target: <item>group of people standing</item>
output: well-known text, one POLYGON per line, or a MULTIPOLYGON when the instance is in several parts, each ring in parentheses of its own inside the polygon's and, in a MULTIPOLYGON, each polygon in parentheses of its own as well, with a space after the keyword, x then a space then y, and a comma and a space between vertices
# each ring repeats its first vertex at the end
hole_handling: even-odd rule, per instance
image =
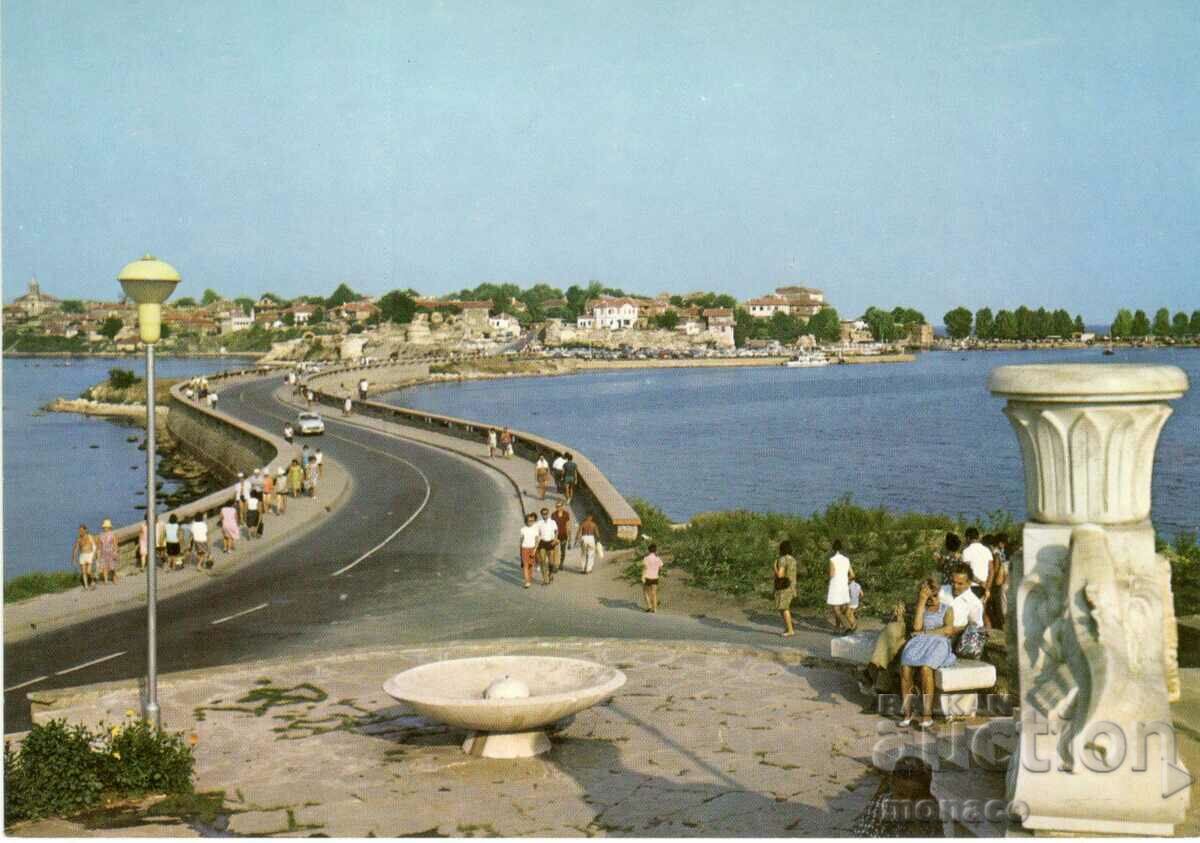
POLYGON ((578 466, 570 452, 564 452, 557 455, 551 463, 544 453, 539 453, 535 466, 535 480, 538 487, 540 499, 544 500, 549 483, 553 480, 556 491, 563 496, 567 504, 572 501, 578 481, 578 466))
MULTIPOLYGON (((548 586, 553 582, 555 574, 564 567, 568 550, 571 546, 571 514, 564 500, 559 500, 552 511, 544 507, 538 513, 528 512, 521 530, 519 550, 524 588, 531 588, 535 567, 540 569, 542 586, 548 586)), ((574 545, 581 549, 580 574, 590 574, 602 549, 598 541, 599 528, 592 515, 588 514, 575 530, 574 545)))
POLYGON ((89 532, 86 524, 80 524, 77 537, 72 549, 72 560, 79 568, 82 586, 86 590, 95 589, 97 581, 105 583, 115 583, 117 579, 118 544, 110 519, 106 518, 102 522, 100 534, 94 535, 89 532))
POLYGON ((216 408, 218 397, 217 392, 210 390, 207 378, 201 377, 194 377, 187 381, 183 389, 183 393, 186 399, 206 403, 211 410, 216 408))

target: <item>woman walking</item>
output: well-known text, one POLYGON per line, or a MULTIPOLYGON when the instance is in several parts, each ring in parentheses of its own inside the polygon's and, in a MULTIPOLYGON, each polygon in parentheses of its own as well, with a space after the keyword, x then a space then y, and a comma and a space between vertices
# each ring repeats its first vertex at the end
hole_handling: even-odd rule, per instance
POLYGON ((853 572, 848 558, 842 554, 842 544, 839 538, 832 543, 833 556, 829 559, 828 570, 829 582, 826 601, 832 614, 835 631, 846 630, 853 633, 856 628, 851 622, 847 614, 847 607, 850 602, 849 587, 849 579, 853 572))
POLYGON ((197 571, 206 567, 212 567, 209 562, 210 552, 208 526, 202 513, 196 513, 191 528, 192 553, 194 554, 197 571))
POLYGON ((166 553, 168 570, 174 570, 182 567, 180 526, 176 515, 172 512, 166 526, 166 553))
POLYGON ((792 547, 790 541, 786 540, 779 544, 779 556, 773 565, 774 579, 774 595, 775 607, 781 614, 786 628, 781 637, 791 637, 795 634, 790 609, 791 604, 796 597, 797 587, 797 563, 792 554, 792 547))
POLYGON ((138 564, 140 570, 144 570, 147 564, 148 554, 148 523, 144 519, 140 524, 138 542, 138 564))
POLYGON ((220 510, 220 521, 223 544, 223 551, 227 554, 233 552, 236 547, 236 542, 240 537, 240 530, 237 510, 231 502, 227 502, 220 510))
POLYGON ((510 429, 506 426, 500 435, 499 439, 499 443, 502 449, 503 456, 509 458, 513 456, 513 438, 510 429))
POLYGON ((899 725, 904 728, 912 724, 913 710, 914 671, 919 672, 923 717, 919 725, 923 729, 933 726, 932 711, 934 692, 934 671, 954 664, 956 660, 952 646, 952 638, 955 632, 955 614, 952 605, 940 602, 938 584, 928 578, 920 584, 912 627, 913 634, 901 653, 901 671, 902 719, 899 725))
POLYGON ((298 498, 301 492, 304 473, 297 459, 293 459, 289 467, 287 476, 289 489, 291 497, 298 498))
POLYGON ((97 541, 99 568, 99 575, 102 582, 115 583, 117 578, 116 569, 118 557, 118 545, 116 536, 112 529, 112 524, 110 519, 105 518, 101 524, 102 531, 97 541))
POLYGON ((487 442, 489 454, 488 453, 489 458, 495 458, 497 453, 498 443, 497 433, 495 428, 489 428, 487 432, 487 442))
POLYGON ((535 465, 535 476, 536 482, 539 492, 540 499, 545 500, 546 489, 549 484, 550 476, 549 464, 544 454, 539 454, 538 458, 535 465))
POLYGON ((92 576, 92 569, 96 551, 96 542, 93 536, 89 533, 85 524, 80 524, 77 537, 72 550, 72 559, 79 565, 82 584, 85 590, 94 590, 95 586, 92 576))
POLYGON ((658 557, 656 544, 652 543, 648 547, 648 555, 643 559, 642 582, 646 607, 645 612, 656 613, 658 606, 658 587, 661 569, 664 562, 658 557))

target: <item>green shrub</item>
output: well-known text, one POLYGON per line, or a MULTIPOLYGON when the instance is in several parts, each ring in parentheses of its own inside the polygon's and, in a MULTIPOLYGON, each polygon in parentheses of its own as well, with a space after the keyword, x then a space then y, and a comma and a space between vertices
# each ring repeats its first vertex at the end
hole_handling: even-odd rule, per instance
POLYGON ((104 795, 125 796, 149 793, 191 793, 194 764, 192 750, 179 735, 165 733, 133 717, 133 712, 127 712, 127 723, 93 732, 82 725, 68 726, 65 720, 56 720, 46 724, 35 724, 17 752, 5 745, 5 825, 21 820, 70 815, 99 803, 104 795))
POLYGON ((115 726, 108 730, 105 763, 104 780, 107 787, 125 794, 137 794, 150 792, 187 793, 191 791, 194 761, 191 749, 179 734, 170 734, 154 728, 142 719, 132 719, 123 726, 115 726))
POLYGON ((56 593, 68 590, 81 584, 78 573, 61 572, 37 572, 18 576, 4 583, 4 603, 11 603, 31 598, 43 594, 56 593))
MULTIPOLYGON (((827 586, 827 563, 833 539, 840 538, 863 588, 865 610, 886 613, 897 600, 912 600, 916 582, 935 568, 933 553, 940 547, 948 530, 961 534, 969 524, 944 515, 893 512, 856 506, 847 496, 809 517, 740 511, 703 514, 694 518, 686 530, 672 530, 665 514, 641 500, 632 503, 642 520, 642 529, 658 544, 660 553, 670 554, 671 567, 686 573, 691 585, 729 595, 771 597, 773 563, 781 540, 790 540, 798 566, 796 606, 818 610, 824 608, 827 586)), ((1015 538, 1013 520, 1001 512, 976 525, 985 533, 1003 530, 1015 538)), ((640 577, 640 562, 636 560, 627 567, 625 574, 633 581, 640 577)), ((646 551, 647 538, 638 541, 639 556, 646 551)))
POLYGON ((141 379, 132 371, 120 368, 111 368, 108 372, 108 380, 109 384, 113 389, 124 390, 134 386, 141 382, 141 379))
POLYGON ((1200 547, 1195 533, 1181 533, 1176 538, 1174 544, 1165 548, 1164 552, 1171 564, 1172 587, 1177 617, 1200 613, 1200 547))
POLYGON ((42 725, 34 725, 17 752, 13 752, 5 745, 5 824, 20 820, 69 815, 98 803, 103 789, 98 760, 100 754, 93 749, 94 737, 88 729, 80 725, 68 726, 64 720, 58 720, 42 725))

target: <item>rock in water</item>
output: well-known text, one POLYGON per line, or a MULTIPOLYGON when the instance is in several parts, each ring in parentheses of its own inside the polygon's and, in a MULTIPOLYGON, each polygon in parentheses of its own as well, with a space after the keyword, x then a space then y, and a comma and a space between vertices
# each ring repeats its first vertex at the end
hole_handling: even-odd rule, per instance
POLYGON ((88 446, 91 449, 98 449, 101 447, 97 444, 92 444, 88 446))

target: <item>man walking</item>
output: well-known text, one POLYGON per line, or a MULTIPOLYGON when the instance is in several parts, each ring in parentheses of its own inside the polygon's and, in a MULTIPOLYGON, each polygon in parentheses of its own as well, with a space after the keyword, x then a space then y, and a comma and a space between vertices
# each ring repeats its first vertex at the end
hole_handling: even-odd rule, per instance
POLYGON ((561 570, 565 564, 566 552, 569 545, 571 517, 570 511, 565 506, 561 499, 556 504, 552 516, 557 528, 557 569, 561 570))
MULTIPOLYGON (((984 606, 988 605, 995 572, 993 552, 980 541, 979 531, 974 527, 969 527, 964 534, 968 545, 962 550, 962 559, 971 569, 971 590, 984 606)), ((990 617, 984 615, 984 628, 991 628, 990 617)))
POLYGON ((534 565, 540 539, 540 530, 536 523, 537 517, 535 513, 531 512, 526 514, 525 524, 520 531, 521 536, 520 545, 520 558, 525 589, 531 586, 534 565))
POLYGON ((566 463, 566 458, 563 453, 559 453, 553 461, 551 465, 552 472, 555 482, 556 492, 563 493, 563 468, 566 463))
POLYGON ((598 526, 590 512, 580 524, 577 531, 575 542, 581 549, 581 569, 584 574, 591 574, 596 557, 598 526))
POLYGON ((566 453, 566 461, 563 467, 563 493, 568 504, 572 501, 575 490, 578 480, 578 466, 574 461, 571 453, 566 453))
POLYGON ((358 386, 359 400, 362 401, 366 401, 368 389, 369 386, 368 381, 365 377, 359 380, 358 386))
POLYGON ((537 554, 537 558, 541 568, 543 585, 549 585, 553 580, 555 570, 554 565, 558 531, 556 523, 550 518, 550 514, 548 508, 541 508, 541 517, 537 524, 539 531, 539 542, 537 554))

